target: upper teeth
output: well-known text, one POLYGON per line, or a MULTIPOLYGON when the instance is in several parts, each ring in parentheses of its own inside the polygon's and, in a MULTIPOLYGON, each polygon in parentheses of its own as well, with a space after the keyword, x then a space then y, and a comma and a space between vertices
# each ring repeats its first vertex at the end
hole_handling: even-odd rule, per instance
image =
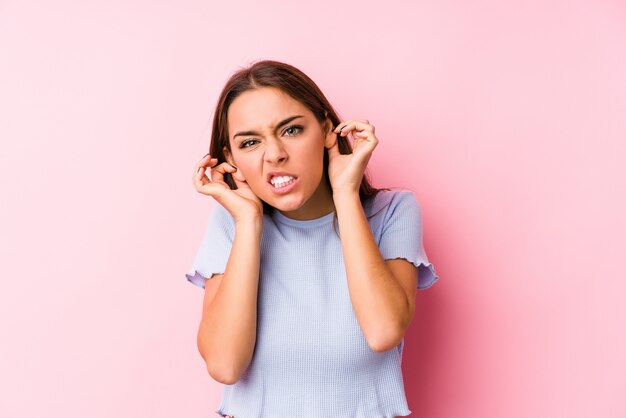
POLYGON ((275 176, 269 181, 276 187, 281 187, 294 180, 295 178, 291 176, 275 176))

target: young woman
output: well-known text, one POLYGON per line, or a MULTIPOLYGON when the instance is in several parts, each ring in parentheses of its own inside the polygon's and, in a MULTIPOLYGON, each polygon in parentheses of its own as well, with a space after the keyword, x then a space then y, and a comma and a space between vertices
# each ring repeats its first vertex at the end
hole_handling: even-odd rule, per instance
POLYGON ((404 335, 414 313, 415 290, 429 288, 438 278, 422 246, 421 209, 410 190, 373 189, 365 175, 367 163, 378 142, 373 125, 366 119, 341 120, 315 83, 296 67, 276 61, 260 61, 233 74, 222 91, 214 116, 210 151, 194 168, 193 181, 198 192, 212 197, 217 201, 187 280, 206 290, 197 343, 211 378, 225 384, 220 407, 216 411, 219 415, 240 418, 290 418, 294 417, 391 418, 410 414, 403 389, 401 362, 404 335))

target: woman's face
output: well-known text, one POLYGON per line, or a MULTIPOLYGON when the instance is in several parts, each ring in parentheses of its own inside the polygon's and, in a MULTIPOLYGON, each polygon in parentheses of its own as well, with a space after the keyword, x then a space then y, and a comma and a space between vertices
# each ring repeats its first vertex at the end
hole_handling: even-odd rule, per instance
POLYGON ((224 150, 227 160, 236 166, 252 190, 259 198, 289 217, 302 220, 318 218, 330 212, 333 208, 332 192, 324 180, 323 165, 324 148, 330 138, 327 133, 331 126, 322 126, 308 108, 279 89, 270 87, 265 87, 244 92, 232 102, 228 112, 228 128, 231 151, 224 150))

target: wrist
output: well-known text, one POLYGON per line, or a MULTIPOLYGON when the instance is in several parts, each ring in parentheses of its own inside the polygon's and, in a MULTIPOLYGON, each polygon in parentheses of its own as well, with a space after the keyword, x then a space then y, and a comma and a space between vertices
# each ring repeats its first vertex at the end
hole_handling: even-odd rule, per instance
POLYGON ((239 219, 235 219, 235 227, 238 229, 250 229, 256 231, 261 232, 263 227, 263 216, 262 215, 256 216, 247 217, 239 219))
POLYGON ((358 191, 343 191, 337 190, 333 192, 333 199, 335 206, 357 202, 360 204, 360 197, 358 191))

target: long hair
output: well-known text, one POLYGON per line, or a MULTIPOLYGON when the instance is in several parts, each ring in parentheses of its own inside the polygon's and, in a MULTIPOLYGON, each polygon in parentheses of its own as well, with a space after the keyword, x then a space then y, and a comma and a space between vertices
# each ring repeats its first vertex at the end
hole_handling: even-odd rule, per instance
MULTIPOLYGON (((213 158, 217 158, 219 164, 226 161, 224 146, 231 152, 227 121, 229 107, 238 96, 247 91, 265 87, 273 87, 279 89, 308 108, 315 116, 320 124, 328 117, 335 128, 342 121, 335 110, 319 88, 308 76, 294 66, 282 62, 271 60, 263 60, 252 64, 235 72, 227 81, 219 97, 214 116, 211 137, 210 153, 213 158)), ((365 173, 359 186, 359 196, 362 204, 367 200, 375 196, 381 189, 374 188, 369 182, 365 173)), ((332 190, 328 174, 328 150, 324 149, 323 165, 324 175, 330 190, 332 190)), ((348 140, 338 142, 338 147, 340 154, 352 154, 352 149, 348 140)), ((224 179, 231 189, 236 189, 237 187, 230 173, 225 173, 224 179)), ((273 208, 263 200, 264 213, 269 213, 273 208)))

